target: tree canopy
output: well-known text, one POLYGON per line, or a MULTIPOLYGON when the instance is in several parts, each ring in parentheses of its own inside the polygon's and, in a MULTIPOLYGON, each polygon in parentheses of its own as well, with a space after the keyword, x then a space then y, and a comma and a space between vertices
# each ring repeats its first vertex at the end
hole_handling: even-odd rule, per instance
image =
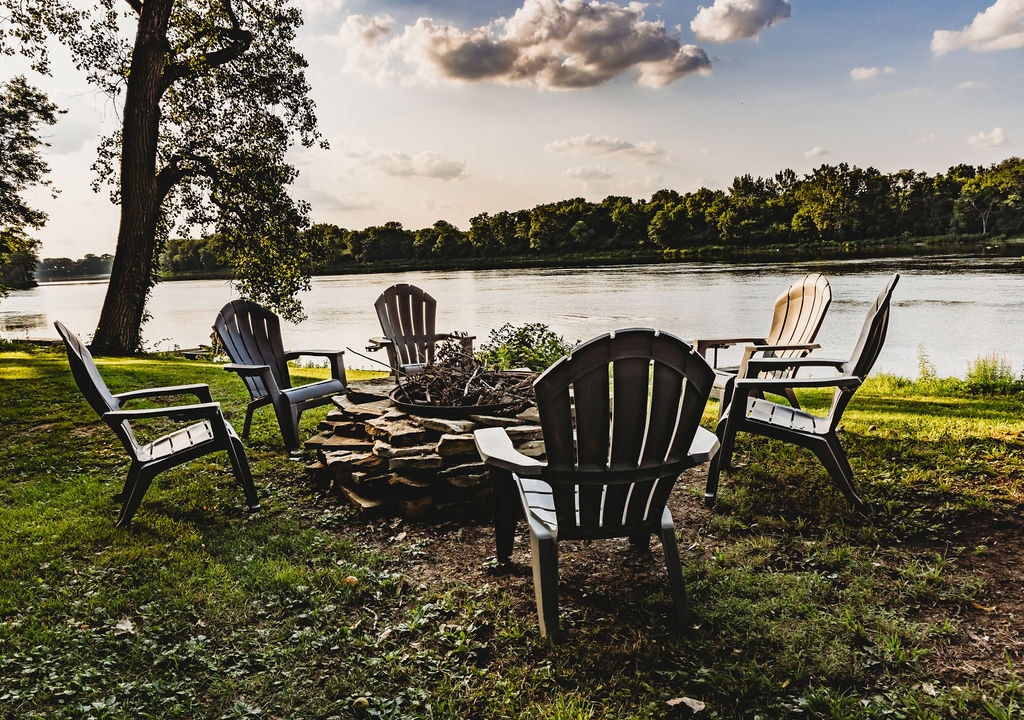
POLYGON ((23 194, 29 187, 42 186, 55 191, 47 175, 49 169, 41 154, 42 149, 49 145, 40 138, 40 126, 55 124, 59 110, 43 93, 31 86, 23 76, 16 76, 0 87, 0 265, 6 268, 4 277, 0 278, 0 294, 10 285, 23 287, 31 283, 35 248, 39 244, 26 230, 42 228, 47 219, 46 214, 28 204, 23 194))
POLYGON ((297 174, 285 155, 297 143, 310 147, 320 140, 305 74, 306 61, 293 45, 302 14, 283 0, 97 0, 85 10, 66 0, 1 0, 10 20, 0 37, 4 52, 20 52, 34 58, 37 70, 48 70, 48 43, 52 38, 66 45, 89 81, 122 103, 122 127, 100 142, 95 168, 98 172, 96 187, 106 186, 122 211, 109 287, 92 345, 97 351, 124 355, 139 350, 146 301, 157 276, 159 258, 172 231, 186 232, 190 229, 220 233, 242 294, 271 306, 289 318, 302 315, 296 293, 308 284, 310 256, 302 231, 308 224, 308 206, 293 200, 286 190, 297 174))

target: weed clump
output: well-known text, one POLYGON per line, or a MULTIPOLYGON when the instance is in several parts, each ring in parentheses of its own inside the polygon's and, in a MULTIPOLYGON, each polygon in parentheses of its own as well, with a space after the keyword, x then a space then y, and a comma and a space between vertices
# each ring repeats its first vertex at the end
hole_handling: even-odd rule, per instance
POLYGON ((535 371, 542 371, 571 350, 572 346, 543 323, 534 323, 518 326, 507 323, 489 333, 487 342, 482 345, 478 357, 481 362, 488 367, 507 370, 525 368, 535 371))

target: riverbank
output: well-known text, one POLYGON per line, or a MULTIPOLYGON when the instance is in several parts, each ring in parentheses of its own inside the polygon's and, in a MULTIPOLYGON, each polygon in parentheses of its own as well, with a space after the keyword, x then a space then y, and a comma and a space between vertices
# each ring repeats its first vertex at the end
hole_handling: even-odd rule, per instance
MULTIPOLYGON (((746 248, 707 246, 678 250, 621 251, 551 256, 525 256, 484 258, 410 259, 357 264, 353 263, 337 264, 315 268, 311 274, 316 277, 421 271, 486 270, 591 267, 687 262, 762 263, 768 264, 818 260, 845 260, 890 257, 930 257, 949 254, 974 255, 981 257, 1008 257, 1024 255, 1024 237, 939 236, 927 238, 897 238, 868 242, 834 243, 807 243, 795 245, 769 245, 746 248)), ((162 272, 161 281, 173 281, 215 279, 231 279, 232 272, 226 268, 214 271, 162 272)), ((64 274, 40 278, 40 282, 100 280, 110 276, 64 274)))
MULTIPOLYGON (((563 543, 560 560, 561 616, 567 639, 551 646, 537 632, 528 544, 520 533, 510 567, 494 563, 492 529, 487 524, 419 523, 356 513, 328 488, 311 484, 303 464, 287 461, 272 412, 258 410, 247 449, 264 510, 248 517, 224 456, 213 455, 162 475, 147 494, 131 531, 116 530, 111 496, 119 489, 128 465, 115 437, 96 418, 74 385, 62 352, 0 345, 0 417, 9 435, 0 455, 0 642, 0 714, 27 718, 136 717, 348 717, 686 718, 696 706, 705 717, 1013 717, 1024 702, 1018 670, 1024 660, 1024 582, 1016 570, 1024 545, 1024 465, 1020 386, 989 396, 958 380, 915 382, 871 377, 844 415, 842 436, 871 514, 852 513, 813 456, 798 449, 740 435, 736 471, 725 476, 716 508, 702 505, 703 467, 685 475, 671 498, 693 616, 692 626, 676 628, 659 545, 638 555, 625 543, 563 543)), ((136 359, 100 359, 100 369, 115 392, 146 386, 208 382, 230 421, 240 426, 248 398, 240 382, 215 363, 150 356, 136 359)), ((828 398, 811 392, 804 406, 821 411, 828 398)), ((303 432, 316 433, 317 411, 304 414, 303 432)), ((302 368, 295 374, 303 382, 323 371, 302 368)), ((704 420, 711 427, 717 407, 711 403, 704 420)))
MULTIPOLYGON (((979 236, 942 236, 929 238, 895 238, 870 242, 828 243, 806 243, 794 245, 768 245, 745 248, 706 246, 680 250, 618 251, 550 256, 521 256, 492 258, 410 259, 359 264, 349 263, 318 268, 311 274, 318 276, 386 273, 417 271, 499 270, 558 268, 588 268, 608 266, 698 262, 747 263, 787 263, 815 260, 858 260, 888 257, 927 257, 952 254, 992 257, 1021 256, 1024 252, 1024 237, 998 238, 979 236)), ((168 280, 211 279, 225 279, 230 277, 229 272, 211 273, 168 273, 163 278, 168 280)))

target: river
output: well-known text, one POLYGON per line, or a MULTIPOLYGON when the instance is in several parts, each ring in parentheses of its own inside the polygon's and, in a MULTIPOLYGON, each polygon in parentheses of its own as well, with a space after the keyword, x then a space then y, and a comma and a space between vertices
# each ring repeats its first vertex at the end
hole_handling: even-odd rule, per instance
MULTIPOLYGON (((437 271, 314 277, 310 291, 300 296, 308 318, 299 324, 284 324, 285 346, 290 349, 350 349, 363 354, 367 338, 381 334, 372 305, 382 290, 395 282, 409 282, 424 288, 438 300, 438 331, 464 330, 476 336, 478 345, 502 324, 542 323, 571 342, 623 327, 656 327, 687 338, 766 334, 775 297, 805 272, 820 271, 830 278, 834 299, 817 338, 823 355, 846 358, 855 344, 867 308, 893 271, 903 275, 894 295, 889 334, 874 370, 917 378, 923 355, 940 376, 964 376, 971 362, 982 356, 1002 359, 1019 375, 1024 357, 1024 263, 1021 258, 989 258, 946 256, 919 259, 897 258, 845 261, 801 262, 769 265, 709 263, 612 266, 597 268, 437 271)), ((105 280, 43 284, 32 290, 16 291, 0 301, 0 336, 10 339, 57 338, 52 323, 58 319, 86 339, 95 330, 106 287, 105 280)), ((144 328, 145 348, 160 351, 208 344, 213 319, 221 306, 237 295, 228 281, 203 280, 160 283, 154 288, 148 308, 151 318, 144 328)), ((350 351, 345 363, 352 368, 380 368, 350 351)))

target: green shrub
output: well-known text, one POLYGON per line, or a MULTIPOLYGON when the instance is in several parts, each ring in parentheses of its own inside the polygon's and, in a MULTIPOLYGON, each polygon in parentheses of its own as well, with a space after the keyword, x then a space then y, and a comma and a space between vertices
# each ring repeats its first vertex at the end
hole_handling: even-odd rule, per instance
POLYGON ((488 367, 502 369, 528 368, 535 371, 542 371, 571 350, 572 346, 542 323, 534 323, 518 326, 507 323, 496 330, 492 330, 478 353, 478 359, 488 367))
POLYGON ((1000 393, 1020 391, 1022 383, 1014 374, 1012 368, 1005 358, 989 355, 991 356, 981 356, 969 363, 965 383, 968 390, 977 393, 1000 393))

